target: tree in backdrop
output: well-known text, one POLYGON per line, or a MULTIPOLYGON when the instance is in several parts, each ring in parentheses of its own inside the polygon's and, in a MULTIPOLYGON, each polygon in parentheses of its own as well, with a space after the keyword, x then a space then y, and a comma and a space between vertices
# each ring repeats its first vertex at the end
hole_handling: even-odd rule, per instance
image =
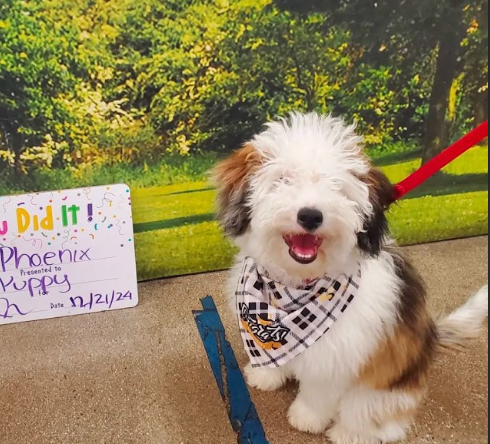
POLYGON ((0 179, 8 183, 13 175, 21 188, 39 188, 40 172, 65 171, 74 177, 84 177, 89 170, 128 165, 156 169, 170 158, 231 150, 247 140, 265 121, 293 110, 332 112, 358 122, 369 150, 378 155, 410 150, 425 137, 426 159, 446 144, 447 137, 453 137, 488 116, 488 47, 487 0, 468 3, 458 0, 421 0, 393 2, 385 0, 201 0, 4 0, 0 7, 0 179))
MULTIPOLYGON (((121 107, 124 100, 109 102, 104 99, 104 88, 112 76, 114 60, 107 48, 114 36, 115 28, 110 26, 108 16, 104 16, 97 7, 105 2, 94 2, 89 10, 70 8, 69 13, 63 0, 35 1, 6 0, 0 7, 0 158, 5 167, 2 172, 12 172, 16 181, 33 179, 32 172, 45 168, 71 168, 75 170, 78 165, 96 163, 102 159, 99 153, 109 135, 119 134, 122 127, 126 129, 133 120, 121 107)), ((115 158, 108 148, 104 162, 115 158)))
POLYGON ((481 124, 488 119, 488 1, 482 2, 478 1, 471 4, 465 11, 469 25, 466 36, 462 43, 464 50, 464 55, 461 61, 462 71, 462 81, 460 86, 469 99, 469 105, 475 120, 474 124, 481 124))
POLYGON ((477 104, 476 121, 484 119, 484 100, 483 93, 488 93, 484 78, 488 71, 488 54, 484 53, 488 48, 488 0, 480 0, 471 3, 466 0, 425 0, 392 2, 388 0, 275 0, 280 7, 302 13, 321 12, 327 14, 331 25, 342 23, 350 30, 354 39, 363 51, 363 58, 369 59, 371 63, 403 66, 410 72, 409 66, 429 67, 426 61, 434 60, 432 83, 424 137, 423 161, 426 162, 446 147, 450 137, 451 120, 455 115, 450 112, 451 104, 451 90, 457 88, 457 83, 466 65, 472 72, 466 71, 467 84, 473 86, 473 99, 477 104), (460 63, 466 58, 469 64, 460 63))
MULTIPOLYGON (((251 2, 246 0, 224 6, 218 3, 204 4, 156 4, 151 0, 144 0, 128 12, 128 22, 117 40, 121 51, 117 59, 132 61, 116 71, 122 74, 121 83, 131 87, 131 106, 147 110, 152 123, 162 136, 167 150, 185 153, 198 149, 202 151, 229 150, 242 143, 259 129, 265 121, 293 110, 332 112, 356 119, 365 133, 368 145, 385 147, 394 141, 392 135, 406 119, 402 112, 408 108, 408 96, 420 91, 420 85, 415 77, 401 87, 400 69, 387 66, 373 66, 367 61, 359 62, 363 50, 351 44, 350 31, 333 25, 325 32, 328 23, 324 14, 314 13, 299 17, 271 6, 269 0, 251 2)), ((128 88, 122 87, 121 92, 126 93, 128 88)))
POLYGON ((261 107, 257 105, 259 92, 251 88, 250 79, 245 79, 244 66, 240 66, 241 54, 249 49, 235 43, 242 33, 240 18, 258 17, 269 0, 241 0, 233 2, 156 2, 152 0, 141 0, 128 11, 126 26, 119 36, 117 58, 126 61, 119 69, 120 98, 130 90, 131 106, 145 111, 151 123, 161 136, 165 151, 186 154, 198 151, 205 152, 222 150, 226 147, 234 147, 244 141, 261 122, 261 107))
POLYGON ((76 62, 73 55, 76 40, 72 29, 60 29, 59 24, 51 20, 40 20, 36 5, 28 7, 17 0, 7 0, 0 5, 0 129, 4 143, 9 147, 9 152, 3 151, 3 157, 12 163, 15 174, 19 177, 24 171, 24 160, 42 157, 50 165, 54 152, 47 150, 31 150, 27 148, 38 146, 47 134, 51 141, 56 141, 56 135, 61 135, 57 123, 69 120, 69 111, 62 99, 63 95, 72 91, 76 83, 76 62))

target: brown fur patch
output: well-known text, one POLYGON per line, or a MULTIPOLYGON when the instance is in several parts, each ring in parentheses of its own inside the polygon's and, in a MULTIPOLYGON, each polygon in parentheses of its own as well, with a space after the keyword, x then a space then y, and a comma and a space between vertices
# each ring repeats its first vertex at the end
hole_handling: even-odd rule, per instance
POLYGON ((416 270, 404 256, 397 250, 390 248, 396 267, 396 272, 402 282, 402 287, 400 292, 399 317, 399 322, 393 334, 387 337, 362 371, 360 377, 360 382, 375 389, 388 390, 423 390, 427 384, 429 369, 434 357, 438 342, 437 333, 434 322, 427 309, 426 302, 426 292, 421 278, 416 270))
POLYGON ((394 191, 394 187, 383 172, 371 166, 369 173, 365 176, 359 178, 369 186, 369 199, 373 208, 373 213, 370 217, 366 216, 362 232, 358 234, 358 244, 361 250, 370 255, 375 256, 379 254, 383 245, 384 239, 389 231, 388 223, 385 212, 393 202, 394 191))
POLYGON ((213 175, 218 188, 217 207, 217 217, 225 231, 229 235, 233 237, 239 236, 245 232, 250 222, 249 214, 250 210, 247 205, 248 189, 248 181, 253 173, 258 169, 262 163, 262 157, 252 144, 248 144, 236 151, 229 157, 217 165, 213 171, 213 175))
POLYGON ((385 173, 378 169, 373 167, 372 166, 368 174, 364 179, 365 183, 369 186, 370 192, 370 199, 371 203, 376 210, 386 211, 393 202, 394 196, 394 185, 389 180, 385 173))

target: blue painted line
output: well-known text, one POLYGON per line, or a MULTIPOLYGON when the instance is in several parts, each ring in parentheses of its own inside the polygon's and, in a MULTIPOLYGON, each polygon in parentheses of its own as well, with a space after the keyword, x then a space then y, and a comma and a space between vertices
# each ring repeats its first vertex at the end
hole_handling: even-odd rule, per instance
POLYGON ((225 335, 225 330, 212 297, 209 296, 201 300, 204 310, 193 311, 194 317, 222 398, 225 403, 232 427, 237 434, 237 444, 268 444, 263 427, 251 398, 243 376, 237 362, 232 348, 225 335))

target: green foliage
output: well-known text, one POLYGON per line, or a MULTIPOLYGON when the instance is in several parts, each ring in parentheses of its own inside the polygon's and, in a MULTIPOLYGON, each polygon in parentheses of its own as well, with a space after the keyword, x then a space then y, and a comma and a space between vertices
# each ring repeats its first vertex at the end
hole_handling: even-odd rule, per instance
MULTIPOLYGON (((359 49, 359 64, 365 63, 368 70, 390 67, 390 78, 386 84, 391 100, 382 100, 385 109, 377 107, 373 110, 379 114, 361 117, 361 121, 368 122, 370 138, 373 142, 387 137, 395 141, 402 139, 424 139, 424 161, 428 159, 446 147, 447 143, 472 127, 488 118, 488 0, 467 1, 463 0, 440 1, 420 0, 398 2, 382 0, 378 1, 362 0, 275 0, 275 4, 284 10, 291 10, 302 16, 321 12, 329 26, 341 26, 351 30, 351 44, 359 49), (375 121, 382 111, 381 124, 375 121)), ((376 91, 376 99, 379 94, 374 81, 372 91, 376 91)), ((381 87, 382 95, 387 96, 381 87)))
MULTIPOLYGON (((164 184, 202 175, 203 157, 191 172, 172 170, 176 157, 225 151, 238 147, 260 128, 266 120, 296 110, 341 114, 349 121, 356 120, 373 157, 409 153, 421 146, 433 83, 438 39, 451 30, 454 11, 461 11, 466 29, 458 75, 451 91, 450 109, 453 139, 488 115, 488 48, 487 2, 482 0, 469 4, 420 0, 395 5, 388 1, 346 0, 310 1, 236 0, 167 1, 147 0, 3 0, 0 6, 0 185, 4 189, 36 189, 94 183, 124 178, 135 183, 164 184)), ((192 165, 187 158, 182 165, 192 165)))
POLYGON ((163 186, 169 186, 176 184, 204 181, 208 179, 208 173, 216 161, 216 156, 212 153, 204 155, 186 156, 172 155, 154 164, 135 165, 122 163, 116 163, 109 165, 86 165, 82 168, 74 171, 63 169, 37 169, 33 171, 20 182, 2 181, 0 172, 0 195, 6 195, 26 191, 38 191, 41 183, 43 190, 54 190, 78 187, 93 186, 124 182, 133 188, 143 188, 163 186))
POLYGON ((61 0, 52 0, 47 2, 35 1, 9 0, 0 7, 0 160, 3 164, 3 180, 25 181, 28 176, 55 168, 77 171, 89 165, 141 160, 141 152, 147 148, 144 142, 134 155, 136 143, 151 141, 151 152, 159 142, 139 111, 128 113, 122 107, 126 99, 108 101, 105 97, 108 82, 113 76, 114 57, 108 50, 117 32, 108 16, 95 14, 105 2, 87 2, 92 8, 76 8, 77 2, 73 2, 74 21, 61 0), (94 20, 102 22, 97 26, 92 22, 90 12, 94 20))
POLYGON ((56 136, 64 136, 57 122, 70 121, 69 109, 64 105, 63 97, 71 93, 77 82, 75 73, 78 69, 74 52, 76 44, 76 33, 71 29, 63 29, 51 18, 41 17, 40 8, 36 5, 15 0, 9 0, 0 5, 0 130, 4 139, 12 150, 9 154, 3 150, 1 157, 5 162, 15 164, 19 171, 25 172, 25 166, 34 163, 38 159, 50 166, 54 157, 62 151, 65 146, 59 144, 56 136), (38 148, 47 132, 50 136, 50 148, 38 148))

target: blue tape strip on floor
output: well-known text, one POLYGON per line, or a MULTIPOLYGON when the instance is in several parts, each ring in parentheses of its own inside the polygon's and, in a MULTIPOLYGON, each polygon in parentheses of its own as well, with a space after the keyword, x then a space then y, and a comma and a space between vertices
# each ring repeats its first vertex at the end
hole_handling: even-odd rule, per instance
POLYGON ((221 394, 226 406, 233 430, 238 434, 238 444, 268 444, 263 427, 259 418, 242 374, 240 370, 230 343, 226 340, 225 330, 212 297, 209 296, 201 300, 204 310, 193 311, 196 323, 209 359, 210 364, 221 394))

